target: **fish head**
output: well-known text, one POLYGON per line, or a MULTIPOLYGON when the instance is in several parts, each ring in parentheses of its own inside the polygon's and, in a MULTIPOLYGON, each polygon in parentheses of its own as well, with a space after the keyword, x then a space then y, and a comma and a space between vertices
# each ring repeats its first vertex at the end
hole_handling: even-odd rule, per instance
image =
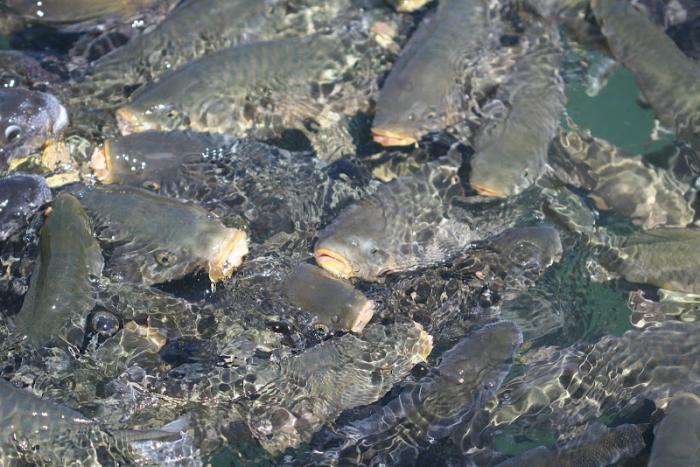
POLYGON ((230 277, 242 263, 245 256, 248 252, 247 234, 240 230, 224 227, 219 223, 215 225, 183 225, 178 232, 169 232, 166 239, 154 249, 150 247, 151 253, 143 264, 142 275, 146 282, 154 284, 166 282, 180 278, 196 270, 203 270, 207 272, 210 279, 214 284, 230 277))
POLYGON ((409 146, 417 144, 421 137, 432 130, 436 130, 442 127, 445 119, 440 117, 433 107, 414 99, 407 100, 397 96, 393 99, 389 99, 382 108, 378 108, 371 129, 374 141, 384 146, 409 146))
POLYGON ((117 109, 115 114, 120 132, 124 135, 151 130, 159 130, 164 131, 176 129, 187 125, 189 120, 186 114, 174 104, 162 102, 151 105, 147 104, 138 104, 133 102, 117 109))
POLYGON ((342 212, 335 221, 322 232, 316 244, 314 252, 315 259, 318 265, 334 275, 343 278, 355 277, 367 280, 377 280, 383 275, 396 269, 399 255, 398 245, 387 231, 383 213, 372 204, 364 202, 359 202, 342 212))
POLYGON ((535 178, 533 173, 527 169, 515 164, 510 164, 506 161, 499 161, 497 157, 492 157, 486 154, 482 154, 474 157, 471 162, 471 170, 469 180, 471 186, 479 195, 501 198, 505 198, 518 195, 533 184, 535 178))
POLYGON ((49 145, 59 139, 63 131, 68 126, 68 115, 66 109, 60 103, 57 98, 50 94, 17 88, 0 89, 0 161, 5 164, 14 159, 29 156, 34 152, 49 145))
POLYGON ((534 269, 541 270, 545 269, 561 258, 563 250, 560 237, 557 230, 549 226, 514 228, 507 230, 490 240, 491 245, 509 262, 522 269, 534 269))
POLYGON ((106 140, 101 146, 95 149, 91 158, 90 166, 98 180, 106 184, 115 183, 141 187, 151 191, 158 192, 164 184, 173 181, 172 176, 186 157, 188 148, 173 148, 169 141, 170 132, 146 131, 106 140))

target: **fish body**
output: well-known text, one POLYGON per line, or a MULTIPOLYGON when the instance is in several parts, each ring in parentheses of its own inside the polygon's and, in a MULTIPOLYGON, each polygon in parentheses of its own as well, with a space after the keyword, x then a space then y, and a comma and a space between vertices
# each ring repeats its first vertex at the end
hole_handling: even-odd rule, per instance
POLYGON ((577 131, 561 130, 559 136, 555 138, 551 148, 555 156, 567 158, 559 163, 563 181, 590 191, 589 196, 600 210, 612 210, 631 219, 633 223, 647 229, 661 226, 682 227, 691 223, 696 213, 691 203, 685 196, 691 190, 690 186, 679 181, 669 172, 651 165, 640 156, 630 156, 608 142, 577 131))
POLYGON ((480 0, 448 0, 440 2, 434 14, 426 16, 412 36, 384 82, 377 103, 376 113, 372 125, 372 131, 375 141, 386 146, 401 146, 412 145, 428 132, 440 130, 462 119, 466 104, 463 97, 464 77, 469 64, 477 60, 489 37, 489 24, 487 3, 480 0))
POLYGON ((678 137, 690 143, 696 150, 700 150, 700 66, 684 54, 665 32, 634 7, 630 2, 615 0, 593 0, 591 5, 596 18, 600 24, 614 57, 633 72, 640 89, 645 99, 655 111, 658 119, 665 127, 674 129, 678 137))
POLYGON ((163 73, 176 68, 204 55, 245 40, 250 35, 256 37, 255 31, 268 20, 266 12, 278 2, 273 0, 188 0, 179 5, 165 20, 151 31, 136 38, 123 47, 100 59, 93 67, 91 79, 100 82, 110 78, 126 84, 142 84, 156 79, 163 73))
POLYGON ((610 245, 602 245, 599 259, 605 267, 619 274, 630 282, 646 284, 676 292, 693 293, 700 293, 700 286, 696 278, 697 253, 700 246, 700 230, 688 228, 667 228, 659 227, 628 237, 613 238, 610 245))
POLYGON ((0 167, 7 167, 8 163, 14 159, 28 156, 47 145, 53 140, 59 137, 68 124, 68 114, 57 98, 50 94, 18 88, 0 89, 0 167))
POLYGON ((666 414, 654 429, 654 440, 648 466, 653 467, 680 467, 700 464, 700 398, 694 393, 680 393, 673 396, 667 405, 666 414))
POLYGON ((35 22, 51 24, 69 24, 113 16, 128 18, 143 9, 153 6, 163 0, 67 0, 55 1, 47 0, 43 1, 29 0, 7 0, 5 3, 10 10, 20 15, 25 19, 35 22))
POLYGON ((19 174, 6 177, 0 179, 0 241, 4 241, 26 225, 30 217, 40 208, 52 200, 51 192, 44 178, 36 175, 25 175, 19 174))
POLYGON ((649 400, 663 407, 670 394, 684 391, 693 392, 700 390, 699 367, 695 357, 700 349, 697 333, 699 328, 697 323, 669 321, 640 331, 633 329, 620 336, 606 336, 593 344, 579 344, 563 349, 543 349, 542 355, 535 355, 527 365, 524 374, 505 383, 497 395, 499 406, 491 410, 491 427, 500 427, 518 420, 518 424, 526 428, 553 428, 559 435, 565 435, 604 415, 638 408, 643 401, 649 400))
POLYGON ((101 276, 104 262, 98 242, 93 236, 93 232, 87 215, 76 198, 69 194, 61 194, 53 201, 51 213, 40 230, 40 254, 34 266, 30 281, 30 285, 19 313, 15 318, 17 329, 28 338, 29 342, 38 346, 46 343, 55 338, 59 338, 77 346, 82 345, 85 323, 88 314, 95 304, 95 285, 101 276))
POLYGON ((532 26, 528 33, 534 42, 518 61, 498 90, 495 100, 489 104, 491 114, 477 133, 472 144, 475 152, 471 160, 470 184, 479 194, 498 197, 515 196, 535 183, 545 171, 549 143, 556 135, 564 109, 564 86, 558 71, 562 53, 557 30, 544 24, 532 26))
POLYGON ((334 419, 344 410, 374 402, 383 396, 392 386, 406 375, 414 365, 426 359, 432 348, 432 337, 417 324, 410 322, 391 326, 373 325, 366 328, 361 338, 351 334, 326 341, 300 354, 282 361, 273 380, 259 391, 259 396, 248 409, 247 422, 253 434, 268 452, 277 453, 310 440, 312 434, 325 423, 334 419))
POLYGON ((370 465, 407 465, 415 462, 421 452, 437 441, 446 438, 460 425, 469 421, 486 403, 501 385, 511 366, 516 352, 522 342, 522 334, 512 322, 500 322, 485 326, 467 336, 442 355, 437 365, 425 376, 416 382, 407 384, 396 397, 367 418, 353 422, 338 430, 339 435, 355 446, 344 450, 342 457, 355 450, 361 453, 355 461, 363 461, 370 465))
POLYGON ((222 135, 184 131, 163 132, 147 131, 107 140, 93 155, 91 165, 99 179, 105 182, 144 188, 162 195, 193 201, 220 215, 227 225, 247 224, 253 241, 261 241, 278 232, 314 235, 327 202, 343 198, 334 191, 341 186, 325 172, 320 161, 310 152, 291 152, 250 139, 240 139, 222 135))
MULTIPOLYGON (((351 144, 351 135, 336 132, 336 127, 343 127, 343 115, 336 112, 327 105, 325 95, 314 97, 312 89, 326 85, 335 88, 335 83, 341 81, 359 58, 349 49, 354 45, 340 34, 316 34, 311 36, 240 45, 211 54, 184 66, 136 92, 130 102, 117 110, 116 115, 123 134, 151 129, 161 130, 186 129, 227 133, 237 136, 267 138, 278 135, 284 128, 298 128, 311 138, 325 130, 351 144), (318 131, 307 130, 306 125, 314 121, 318 131)), ((340 155, 319 153, 320 158, 331 159, 340 155)))
POLYGON ((360 333, 372 318, 374 304, 348 282, 336 278, 318 267, 304 263, 300 263, 285 281, 284 290, 290 301, 315 316, 315 322, 333 331, 338 330, 345 330, 360 333))
POLYGON ((161 196, 147 191, 129 187, 112 186, 98 189, 86 188, 77 190, 76 194, 93 221, 98 238, 110 252, 109 269, 126 280, 151 284, 166 282, 181 277, 200 268, 207 271, 211 280, 217 282, 230 276, 241 263, 248 250, 246 232, 224 226, 219 219, 205 209, 195 204, 161 196))
POLYGON ((504 462, 496 465, 500 467, 512 467, 526 465, 530 467, 594 467, 611 465, 625 458, 633 457, 645 448, 644 427, 637 425, 627 424, 609 428, 599 423, 593 423, 583 435, 553 447, 543 446, 537 447, 504 462))
MULTIPOLYGON (((186 420, 178 420, 160 430, 123 430, 105 431, 96 420, 84 416, 79 412, 49 400, 42 399, 29 392, 18 388, 0 378, 0 457, 1 461, 20 459, 33 463, 59 465, 70 463, 98 464, 98 451, 109 446, 112 457, 117 453, 112 448, 125 448, 129 442, 143 440, 172 440, 180 438, 180 430, 186 424, 186 420)), ((125 456, 122 462, 131 462, 124 451, 118 455, 125 456)), ((117 457, 111 460, 121 459, 117 457)))

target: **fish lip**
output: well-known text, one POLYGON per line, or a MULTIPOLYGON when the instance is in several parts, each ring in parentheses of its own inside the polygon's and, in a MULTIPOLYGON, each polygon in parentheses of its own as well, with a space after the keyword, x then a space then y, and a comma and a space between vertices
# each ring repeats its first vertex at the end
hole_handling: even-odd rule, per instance
POLYGON ((160 130, 159 125, 146 122, 139 118, 135 109, 129 105, 121 107, 115 111, 115 115, 120 133, 124 136, 135 133, 151 130, 160 130))
POLYGON ((315 260, 318 265, 325 270, 335 276, 347 279, 353 276, 353 269, 349 261, 342 255, 334 251, 324 247, 315 249, 314 256, 315 260))
POLYGON ((111 160, 111 148, 109 140, 105 140, 102 147, 96 147, 91 157, 89 166, 93 171, 98 180, 103 183, 108 184, 113 183, 113 168, 111 160))
POLYGON ((500 190, 495 189, 487 186, 476 183, 470 183, 471 187, 479 194, 483 196, 486 196, 502 198, 507 198, 508 194, 500 190))
POLYGON ((417 139, 409 134, 376 128, 372 128, 371 131, 374 141, 379 144, 386 147, 391 146, 409 146, 417 143, 417 139))
POLYGON ((212 261, 208 263, 208 272, 210 280, 214 283, 219 282, 230 277, 233 273, 242 263, 244 258, 248 253, 248 240, 247 235, 244 231, 236 229, 228 229, 233 231, 219 251, 220 254, 212 261))
POLYGON ((360 333, 370 321, 373 316, 375 308, 375 303, 371 300, 367 300, 361 309, 356 318, 352 324, 350 331, 356 333, 360 333))

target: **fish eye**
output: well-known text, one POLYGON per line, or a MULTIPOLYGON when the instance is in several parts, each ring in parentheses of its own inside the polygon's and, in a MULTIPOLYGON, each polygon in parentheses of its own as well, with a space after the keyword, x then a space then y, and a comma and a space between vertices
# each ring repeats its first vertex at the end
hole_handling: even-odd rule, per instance
POLYGON ((154 257, 159 265, 166 267, 172 266, 176 261, 176 256, 170 252, 161 250, 155 253, 154 257))
POLYGON ((11 125, 6 128, 4 133, 5 139, 9 142, 11 142, 17 140, 21 135, 21 129, 19 126, 15 125, 11 125))
POLYGON ((324 336, 330 334, 330 330, 328 326, 322 323, 315 323, 313 326, 314 329, 324 336))
POLYGON ((375 255, 379 253, 379 248, 375 246, 370 249, 370 254, 375 255))
POLYGON ((143 187, 147 189, 152 191, 156 191, 160 189, 161 185, 157 181, 151 180, 147 180, 142 183, 143 187))
POLYGON ((120 326, 118 318, 112 313, 103 310, 95 312, 92 316, 89 324, 92 331, 106 337, 111 337, 118 331, 120 326))

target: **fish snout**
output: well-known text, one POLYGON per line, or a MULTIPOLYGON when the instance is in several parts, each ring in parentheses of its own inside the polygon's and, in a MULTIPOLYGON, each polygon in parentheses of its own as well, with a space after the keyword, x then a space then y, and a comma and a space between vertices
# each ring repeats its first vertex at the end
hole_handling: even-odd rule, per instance
POLYGON ((208 269, 210 280, 215 283, 228 278, 239 268, 243 261, 243 258, 249 253, 247 235, 244 231, 235 229, 229 229, 233 231, 219 251, 220 253, 214 260, 209 262, 208 269))
POLYGON ((316 263, 322 268, 335 276, 343 278, 349 278, 353 276, 353 267, 346 257, 334 250, 322 246, 315 249, 314 255, 316 263))

